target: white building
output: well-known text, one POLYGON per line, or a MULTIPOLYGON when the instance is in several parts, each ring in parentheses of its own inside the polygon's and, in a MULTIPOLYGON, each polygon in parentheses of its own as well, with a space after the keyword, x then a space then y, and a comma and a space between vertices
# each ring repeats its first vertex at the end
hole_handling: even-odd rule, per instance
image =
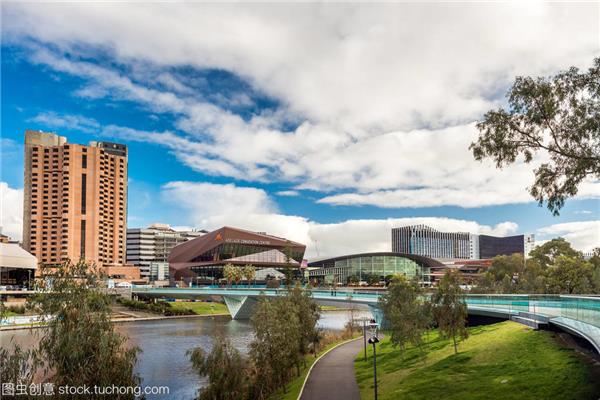
POLYGON ((163 280, 168 279, 168 257, 173 247, 192 239, 203 235, 207 232, 202 230, 180 231, 174 230, 168 224, 155 223, 146 228, 133 228, 127 229, 127 263, 132 264, 140 268, 140 275, 142 279, 147 279, 151 282, 158 280, 163 280))

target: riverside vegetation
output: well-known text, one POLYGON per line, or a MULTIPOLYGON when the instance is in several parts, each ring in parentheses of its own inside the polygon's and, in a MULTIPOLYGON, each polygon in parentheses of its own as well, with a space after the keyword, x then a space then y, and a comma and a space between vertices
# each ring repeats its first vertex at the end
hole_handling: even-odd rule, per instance
MULTIPOLYGON (((102 277, 94 267, 81 262, 76 264, 68 262, 57 268, 41 267, 41 279, 37 282, 39 292, 28 299, 27 308, 40 315, 46 326, 34 332, 39 336, 38 347, 25 351, 17 345, 3 346, 0 350, 0 382, 30 386, 36 376, 43 376, 44 382, 59 386, 81 387, 86 386, 109 387, 113 385, 124 387, 134 387, 140 384, 140 378, 133 370, 140 350, 136 347, 126 347, 126 338, 115 331, 111 318, 111 300, 102 290, 101 286, 102 277)), ((119 394, 115 393, 112 398, 119 399, 134 399, 133 394, 119 394)))
POLYGON ((225 339, 221 337, 215 338, 212 349, 208 352, 201 348, 194 349, 190 353, 193 364, 199 374, 208 377, 208 386, 199 391, 198 400, 227 400, 296 398, 303 378, 306 373, 309 360, 335 342, 347 337, 321 332, 316 325, 320 315, 319 307, 306 292, 299 287, 290 285, 289 290, 283 295, 273 299, 264 298, 260 299, 251 321, 255 336, 247 356, 243 356, 225 339))

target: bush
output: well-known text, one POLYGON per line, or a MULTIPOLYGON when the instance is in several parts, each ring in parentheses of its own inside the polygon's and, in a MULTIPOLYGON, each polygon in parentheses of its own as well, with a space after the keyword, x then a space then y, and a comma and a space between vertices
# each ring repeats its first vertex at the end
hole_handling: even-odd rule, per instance
POLYGON ((148 311, 166 316, 185 315, 194 315, 194 310, 173 308, 169 302, 159 301, 155 303, 146 303, 141 301, 118 298, 117 302, 131 309, 136 310, 148 311))
POLYGON ((18 314, 24 314, 26 310, 26 307, 24 306, 10 306, 6 307, 6 309, 7 311, 12 312, 18 314))

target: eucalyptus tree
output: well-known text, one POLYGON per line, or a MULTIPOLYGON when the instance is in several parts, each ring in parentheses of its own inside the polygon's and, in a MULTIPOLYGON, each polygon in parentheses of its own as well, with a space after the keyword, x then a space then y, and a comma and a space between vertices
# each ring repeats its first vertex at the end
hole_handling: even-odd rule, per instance
POLYGON ((441 280, 438 286, 438 290, 432 296, 433 311, 441 336, 447 338, 452 338, 454 347, 455 354, 458 354, 457 345, 457 339, 466 339, 468 336, 468 331, 466 327, 467 309, 464 292, 460 287, 460 283, 458 273, 453 271, 448 271, 441 280))
POLYGON ((285 392, 292 368, 298 365, 301 356, 297 344, 301 342, 301 329, 299 317, 287 295, 269 300, 264 296, 259 302, 251 319, 255 334, 255 338, 250 346, 250 357, 253 364, 254 385, 251 397, 257 399, 264 399, 279 388, 285 392))
POLYGON ((520 155, 526 163, 533 161, 535 153, 544 153, 548 161, 542 163, 534 170, 535 179, 529 191, 541 206, 545 201, 548 208, 554 215, 558 215, 566 199, 576 195, 582 183, 588 179, 600 179, 600 58, 596 58, 587 72, 573 67, 552 77, 517 77, 508 94, 508 107, 488 111, 481 122, 477 124, 480 134, 479 138, 469 146, 476 160, 491 158, 499 168, 514 163, 520 155))
POLYGON ((397 275, 391 280, 386 294, 381 297, 379 301, 379 305, 383 312, 387 326, 386 327, 390 332, 390 342, 395 346, 399 346, 403 351, 408 343, 420 347, 423 343, 423 338, 424 334, 431 325, 430 308, 427 300, 423 295, 423 291, 416 280, 408 280, 402 275, 397 275))
POLYGON ((213 345, 211 351, 207 353, 203 348, 198 347, 188 352, 192 362, 193 367, 200 376, 204 376, 208 378, 208 386, 200 389, 197 398, 199 400, 243 400, 248 398, 251 382, 249 378, 247 360, 241 355, 239 351, 232 346, 231 342, 221 334, 217 334, 213 340, 213 345))
MULTIPOLYGON (((103 277, 94 265, 88 265, 84 262, 75 263, 67 262, 56 268, 42 267, 38 287, 40 292, 30 297, 28 306, 32 308, 40 315, 47 326, 37 331, 40 335, 39 346, 37 350, 45 362, 46 372, 55 385, 112 387, 110 386, 135 387, 139 385, 141 378, 133 371, 140 348, 126 346, 127 338, 115 331, 111 318, 111 299, 105 291, 103 277)), ((115 394, 112 398, 133 398, 133 394, 115 394)))

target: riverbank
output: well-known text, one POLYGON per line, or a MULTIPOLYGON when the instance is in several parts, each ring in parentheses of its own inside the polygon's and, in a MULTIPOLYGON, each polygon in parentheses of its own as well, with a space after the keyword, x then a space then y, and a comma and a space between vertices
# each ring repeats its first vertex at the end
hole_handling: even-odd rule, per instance
MULTIPOLYGON (((225 318, 230 317, 230 313, 215 313, 213 314, 193 315, 195 314, 187 315, 182 315, 166 316, 162 315, 140 316, 123 317, 121 316, 110 319, 114 323, 140 322, 149 321, 154 321, 172 319, 199 318, 207 318, 214 317, 225 318)), ((27 329, 35 329, 44 327, 46 325, 42 323, 32 323, 27 324, 23 324, 0 326, 0 331, 22 330, 27 329)))
MULTIPOLYGON (((383 339, 377 348, 378 389, 379 399, 426 399, 437 398, 462 400, 467 399, 526 399, 541 398, 598 399, 600 395, 599 367, 584 362, 573 349, 567 347, 557 340, 555 332, 535 331, 513 322, 507 321, 498 324, 469 328, 470 337, 459 344, 459 353, 455 356, 451 340, 441 339, 435 331, 422 350, 409 346, 404 353, 398 348, 393 348, 388 337, 383 339)), ((370 351, 368 360, 364 362, 362 353, 356 356, 355 369, 362 399, 373 399, 373 368, 372 351, 370 351)))

